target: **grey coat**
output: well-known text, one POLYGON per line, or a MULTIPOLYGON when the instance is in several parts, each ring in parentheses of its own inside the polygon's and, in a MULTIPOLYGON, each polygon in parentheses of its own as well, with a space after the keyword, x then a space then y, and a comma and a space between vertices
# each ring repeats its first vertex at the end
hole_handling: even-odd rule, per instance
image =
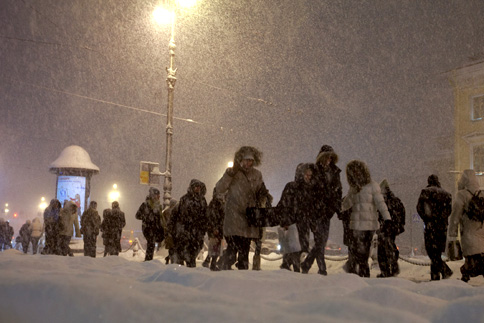
MULTIPOLYGON (((455 240, 457 237, 459 224, 460 228, 461 240, 463 255, 468 256, 484 253, 484 227, 481 222, 470 220, 466 214, 467 207, 473 195, 479 188, 479 185, 474 170, 465 170, 461 178, 458 183, 459 190, 454 201, 450 218, 448 232, 449 240, 455 240)), ((481 191, 479 196, 484 197, 484 191, 481 191)))
POLYGON ((241 170, 231 177, 228 171, 222 177, 216 184, 216 190, 217 194, 226 194, 224 226, 223 225, 224 236, 240 236, 250 238, 259 238, 259 227, 249 227, 246 216, 246 207, 256 207, 257 203, 256 199, 257 193, 263 186, 263 180, 261 172, 253 167, 246 171, 241 170))

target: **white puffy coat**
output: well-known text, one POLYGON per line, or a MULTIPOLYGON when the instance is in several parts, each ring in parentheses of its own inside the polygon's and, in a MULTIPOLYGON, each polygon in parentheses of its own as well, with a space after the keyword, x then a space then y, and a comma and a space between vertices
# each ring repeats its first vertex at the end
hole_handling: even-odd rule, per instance
POLYGON ((342 204, 342 210, 344 211, 350 209, 352 210, 350 218, 350 229, 361 231, 369 231, 378 230, 380 226, 378 219, 378 212, 379 210, 384 220, 391 220, 390 214, 383 198, 379 184, 373 181, 370 182, 370 183, 362 187, 359 193, 352 186, 350 189, 342 204))

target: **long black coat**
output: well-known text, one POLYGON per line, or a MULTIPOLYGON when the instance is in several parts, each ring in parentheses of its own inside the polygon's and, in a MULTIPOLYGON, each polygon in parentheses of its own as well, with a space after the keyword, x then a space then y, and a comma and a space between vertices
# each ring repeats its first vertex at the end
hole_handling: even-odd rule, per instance
POLYGON ((84 211, 81 217, 81 233, 85 236, 97 236, 99 233, 101 223, 101 219, 98 213, 98 211, 92 208, 89 208, 85 211, 84 211))
POLYGON ((164 230, 161 223, 162 205, 157 203, 153 203, 153 202, 148 196, 145 202, 141 204, 135 216, 137 219, 142 221, 142 230, 143 234, 148 241, 154 241, 159 242, 163 241, 164 237, 164 230))
POLYGON ((204 196, 206 192, 205 184, 197 180, 192 180, 186 194, 180 198, 180 200, 173 210, 168 225, 169 230, 173 238, 176 249, 180 246, 188 246, 189 249, 193 249, 202 248, 204 236, 208 225, 207 206, 207 202, 204 196), (195 185, 200 185, 202 189, 200 193, 195 193, 193 189, 195 185))
POLYGON ((314 165, 309 163, 300 165, 296 170, 295 179, 294 181, 287 183, 282 193, 281 198, 276 208, 281 220, 281 226, 287 226, 291 224, 296 223, 308 225, 312 223, 314 219, 318 217, 318 213, 316 208, 317 198, 314 180, 307 184, 304 180, 304 174, 307 169, 311 169, 314 175, 315 170, 314 165))
POLYGON ((224 210, 225 206, 223 200, 218 198, 214 197, 209 204, 207 210, 208 222, 207 233, 210 238, 214 238, 223 239, 223 232, 224 210))
MULTIPOLYGON (((333 162, 325 169, 320 162, 323 154, 318 155, 318 161, 316 164, 316 171, 314 175, 316 183, 315 187, 317 196, 319 196, 319 200, 318 207, 325 217, 331 219, 335 213, 340 214, 342 202, 342 185, 340 177, 341 169, 333 162)), ((334 153, 329 153, 334 156, 334 160, 337 160, 337 155, 334 153)))

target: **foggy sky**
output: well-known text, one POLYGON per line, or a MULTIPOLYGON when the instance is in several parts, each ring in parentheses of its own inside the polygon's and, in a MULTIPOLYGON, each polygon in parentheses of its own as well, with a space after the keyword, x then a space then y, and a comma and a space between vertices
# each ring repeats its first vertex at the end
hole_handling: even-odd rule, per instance
MULTIPOLYGON (((236 151, 242 145, 256 145, 264 154, 261 169, 267 186, 277 202, 285 184, 293 179, 296 166, 301 162, 313 162, 322 144, 331 144, 339 155, 345 194, 347 187, 344 167, 352 158, 367 161, 376 182, 386 177, 395 192, 404 202, 409 216, 414 213, 418 196, 430 173, 437 173, 448 190, 452 189, 453 114, 453 94, 446 72, 484 59, 482 21, 484 1, 323 1, 201 0, 197 7, 179 14, 175 31, 177 79, 175 90, 174 116, 183 119, 194 119, 196 124, 177 119, 174 123, 173 156, 173 197, 178 199, 186 192, 190 179, 197 178, 207 185, 207 201, 211 198, 212 189, 236 151)), ((55 177, 47 169, 64 148, 73 144, 82 146, 102 172, 93 177, 91 199, 98 201, 100 210, 108 206, 107 195, 113 183, 117 183, 121 193, 120 204, 126 215, 129 227, 139 229, 141 225, 133 216, 149 189, 139 184, 139 161, 158 161, 163 171, 165 154, 166 74, 168 63, 169 28, 156 25, 150 16, 158 1, 102 0, 0 0, 0 113, 0 203, 23 213, 25 217, 33 217, 42 195, 49 200, 55 195, 55 177)), ((330 237, 340 233, 336 223, 331 229, 330 237)))

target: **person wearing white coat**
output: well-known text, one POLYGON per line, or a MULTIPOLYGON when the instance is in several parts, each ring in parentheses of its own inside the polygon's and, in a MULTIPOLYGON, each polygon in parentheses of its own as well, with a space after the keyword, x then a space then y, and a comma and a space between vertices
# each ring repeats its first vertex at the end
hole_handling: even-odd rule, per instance
MULTIPOLYGON (((378 219, 378 210, 385 222, 392 221, 381 192, 380 185, 371 179, 371 175, 367 166, 364 162, 357 160, 353 160, 347 164, 346 171, 347 178, 350 188, 348 193, 344 199, 342 205, 342 212, 351 209, 349 226, 353 235, 351 246, 351 251, 354 256, 354 265, 347 269, 351 273, 355 273, 362 277, 370 277, 370 271, 368 261, 372 239, 374 234, 380 227, 378 219)), ((390 225, 384 225, 384 227, 390 227, 390 225)))
POLYGON ((458 184, 458 191, 453 205, 449 223, 448 236, 448 242, 456 241, 460 225, 462 251, 465 258, 465 263, 460 269, 462 276, 461 280, 467 282, 471 277, 475 277, 480 275, 484 275, 484 226, 481 222, 469 219, 466 213, 470 201, 477 192, 479 197, 484 197, 484 191, 480 191, 478 181, 474 170, 468 169, 463 172, 458 184))
POLYGON ((30 240, 32 244, 33 255, 37 253, 38 245, 39 241, 41 237, 44 232, 44 228, 43 223, 42 224, 39 217, 35 217, 32 221, 29 228, 31 232, 30 240))

